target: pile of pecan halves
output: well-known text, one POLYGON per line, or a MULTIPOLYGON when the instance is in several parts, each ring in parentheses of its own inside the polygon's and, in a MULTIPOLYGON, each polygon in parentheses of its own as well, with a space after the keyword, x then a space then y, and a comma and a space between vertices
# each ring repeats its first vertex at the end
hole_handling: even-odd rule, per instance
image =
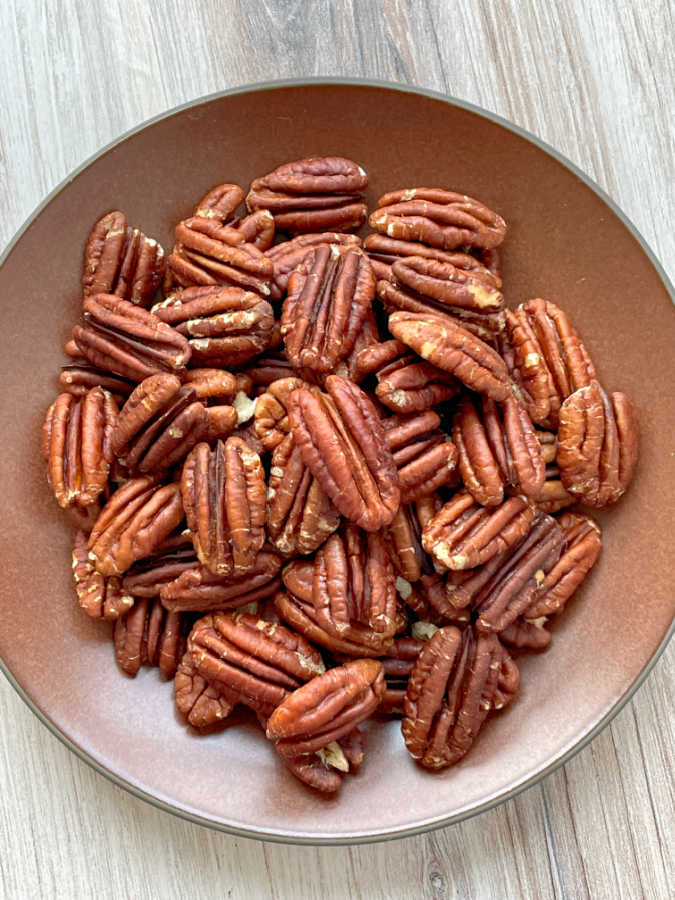
POLYGON ((506 235, 505 220, 475 199, 445 189, 420 187, 387 192, 370 215, 363 201, 368 176, 355 162, 337 156, 294 161, 254 180, 247 195, 235 183, 216 186, 177 227, 170 254, 114 210, 92 227, 84 252, 82 322, 73 328, 59 395, 48 411, 42 439, 50 487, 77 527, 72 563, 78 602, 89 616, 112 621, 116 660, 131 677, 148 664, 174 680, 176 707, 194 729, 213 729, 239 704, 251 708, 282 761, 297 778, 319 791, 333 792, 365 756, 359 724, 372 715, 401 717, 404 743, 416 762, 433 771, 453 765, 468 752, 488 716, 510 704, 519 686, 518 653, 549 647, 547 619, 561 612, 600 554, 598 523, 571 504, 600 509, 619 500, 631 480, 637 459, 637 428, 631 403, 623 393, 605 393, 583 342, 560 306, 537 298, 505 309, 498 250, 506 235), (372 232, 363 240, 355 234, 368 219, 372 232))

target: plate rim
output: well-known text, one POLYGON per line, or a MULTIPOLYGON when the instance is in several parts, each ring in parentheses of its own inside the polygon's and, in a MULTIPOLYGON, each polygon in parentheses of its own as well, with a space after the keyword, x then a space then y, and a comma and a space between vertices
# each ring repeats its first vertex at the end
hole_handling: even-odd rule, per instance
MULTIPOLYGON (((0 656, 0 670, 19 696, 38 719, 58 740, 81 760, 118 787, 157 808, 190 822, 238 837, 285 844, 324 846, 343 846, 381 842, 415 836, 463 821, 490 810, 523 792, 557 770, 593 741, 627 704, 646 680, 675 632, 675 618, 654 652, 630 685, 594 726, 576 743, 547 765, 516 785, 473 807, 429 822, 383 831, 341 836, 296 834, 243 827, 215 820, 172 804, 143 790, 100 763, 68 737, 29 696, 0 656)), ((49 204, 79 175, 111 150, 150 126, 187 110, 225 97, 267 90, 317 86, 351 86, 377 88, 422 96, 460 108, 493 122, 533 144, 574 174, 609 207, 633 236, 655 269, 671 301, 675 304, 675 289, 658 258, 634 223, 610 196, 586 173, 559 151, 531 132, 495 113, 471 102, 435 90, 389 81, 355 77, 311 76, 299 78, 270 80, 241 85, 197 97, 144 120, 97 150, 69 173, 29 214, 0 254, 0 268, 4 265, 23 235, 49 204)))

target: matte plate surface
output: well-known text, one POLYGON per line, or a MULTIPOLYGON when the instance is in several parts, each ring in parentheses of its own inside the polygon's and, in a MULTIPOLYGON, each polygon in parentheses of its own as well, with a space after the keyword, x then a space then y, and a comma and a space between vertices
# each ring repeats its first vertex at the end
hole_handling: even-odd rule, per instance
POLYGON ((3 446, 0 462, 4 506, 0 584, 0 655, 17 686, 51 728, 78 753, 133 792, 198 821, 253 836, 309 842, 346 842, 398 836, 449 822, 490 806, 553 767, 605 723, 643 676, 663 644, 673 618, 672 566, 675 318, 666 287, 647 252, 598 191, 550 153, 507 125, 437 96, 373 85, 318 82, 238 91, 201 102, 147 125, 98 157, 56 192, 17 240, 0 271, 3 446), (361 775, 347 779, 338 798, 325 799, 304 788, 286 771, 252 722, 201 738, 187 729, 174 713, 172 687, 147 668, 133 681, 116 670, 107 626, 87 619, 74 600, 70 569, 71 534, 48 490, 40 450, 40 429, 45 410, 55 395, 63 345, 80 312, 79 282, 83 244, 90 225, 108 209, 121 208, 130 220, 170 248, 172 227, 215 182, 230 181, 244 185, 284 161, 325 153, 351 156, 370 172, 369 205, 385 190, 411 186, 445 186, 477 197, 504 216, 510 228, 503 255, 506 297, 511 305, 541 295, 562 305, 583 335, 606 389, 626 391, 636 403, 641 427, 641 460, 631 491, 613 511, 600 515, 605 547, 597 568, 557 625, 550 652, 521 660, 521 693, 504 715, 492 717, 467 760, 443 774, 429 775, 415 766, 403 746, 398 722, 367 726, 367 756, 361 775))

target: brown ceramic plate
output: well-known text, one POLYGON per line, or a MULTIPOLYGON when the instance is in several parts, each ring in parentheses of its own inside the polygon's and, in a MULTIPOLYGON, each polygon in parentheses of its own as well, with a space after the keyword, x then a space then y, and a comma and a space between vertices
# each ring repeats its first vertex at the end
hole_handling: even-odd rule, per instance
POLYGON ((401 836, 446 824, 492 806, 552 770, 600 730, 638 687, 666 643, 675 605, 671 582, 673 449, 675 445, 675 318, 662 271, 635 230, 594 184, 539 141, 493 116, 438 95, 383 85, 318 81, 239 89, 189 105, 140 128, 101 153, 56 190, 16 236, 0 272, 2 306, 3 451, 0 460, 4 507, 0 585, 0 652, 8 678, 46 725, 82 758, 123 787, 169 811, 237 834, 291 841, 340 843, 401 836), (123 208, 130 221, 170 246, 172 226, 212 184, 225 180, 243 184, 288 159, 337 153, 356 159, 370 173, 370 205, 388 188, 438 184, 474 195, 505 216, 510 228, 504 254, 504 279, 510 303, 541 295, 562 304, 583 334, 606 388, 626 391, 636 403, 642 432, 640 464, 634 483, 617 508, 601 516, 605 545, 599 565, 558 624, 550 652, 522 659, 521 692, 511 708, 488 723, 467 760, 443 774, 431 775, 417 768, 403 747, 398 722, 367 726, 367 758, 361 775, 347 779, 338 798, 327 800, 305 789, 279 764, 274 752, 252 724, 201 738, 190 732, 174 714, 172 688, 149 669, 131 681, 116 670, 108 628, 85 617, 74 600, 70 570, 71 534, 47 489, 38 440, 44 411, 55 395, 63 344, 79 314, 79 280, 83 242, 91 223, 110 208, 123 208))

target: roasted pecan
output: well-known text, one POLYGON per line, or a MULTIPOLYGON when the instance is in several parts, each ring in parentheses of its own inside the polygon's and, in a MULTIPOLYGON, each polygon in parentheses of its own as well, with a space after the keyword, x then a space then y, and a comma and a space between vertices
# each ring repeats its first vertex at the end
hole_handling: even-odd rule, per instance
POLYGON ((111 460, 111 437, 118 415, 117 406, 111 395, 99 387, 94 387, 80 398, 68 393, 60 394, 48 409, 42 431, 42 452, 47 465, 48 482, 60 506, 64 508, 76 506, 87 507, 95 503, 107 484, 111 460))
POLYGON ((82 282, 84 297, 100 293, 111 294, 145 307, 150 304, 163 278, 165 266, 164 251, 160 245, 137 228, 128 227, 123 212, 112 211, 101 218, 92 228, 85 247, 82 282))
POLYGON ((290 274, 304 259, 309 250, 319 244, 337 244, 348 246, 360 247, 361 241, 357 235, 334 232, 321 232, 317 233, 302 234, 288 241, 283 242, 272 247, 266 252, 266 256, 273 262, 274 270, 271 295, 272 299, 280 299, 285 295, 290 274))
POLYGON ((273 215, 267 210, 259 210, 244 217, 234 223, 236 228, 243 236, 246 242, 265 253, 272 247, 275 236, 275 224, 273 215))
POLYGON ((234 431, 237 425, 238 419, 237 409, 233 406, 225 405, 207 407, 206 412, 207 419, 205 431, 202 436, 206 441, 210 443, 228 438, 234 431))
MULTIPOLYGON (((292 774, 306 785, 323 793, 335 793, 341 786, 345 774, 355 774, 362 764, 364 753, 362 736, 358 728, 354 728, 350 733, 314 753, 291 757, 278 753, 279 757, 292 774)), ((266 729, 267 719, 259 715, 261 726, 266 729)))
POLYGON ((182 520, 184 516, 180 493, 180 486, 176 483, 165 485, 157 484, 152 477, 144 476, 130 480, 114 493, 99 516, 89 538, 90 558, 99 572, 104 575, 121 575, 136 561, 151 555, 166 539, 182 520))
POLYGON ((177 573, 173 580, 160 586, 159 594, 163 604, 167 609, 178 611, 205 611, 236 609, 274 595, 280 586, 279 572, 281 568, 281 558, 274 553, 262 551, 257 554, 253 566, 243 575, 236 577, 215 575, 202 565, 194 563, 177 573))
POLYGON ((231 437, 224 442, 218 441, 213 451, 206 442, 198 444, 190 453, 184 464, 181 481, 181 489, 186 516, 198 559, 216 575, 241 575, 253 566, 255 558, 265 539, 264 529, 266 496, 265 475, 258 455, 241 438, 231 437))
POLYGON ((512 360, 512 375, 519 387, 525 404, 533 422, 556 428, 561 404, 573 392, 588 385, 596 377, 594 365, 583 343, 564 312, 552 302, 538 298, 520 305, 515 311, 506 313, 506 324, 512 360))
POLYGON ((275 449, 272 457, 267 498, 267 529, 271 543, 284 557, 312 553, 339 527, 341 516, 305 463, 292 435, 288 434, 275 449))
POLYGON ((110 393, 117 402, 123 402, 135 387, 135 383, 126 379, 88 365, 86 361, 63 366, 59 378, 60 387, 63 391, 78 397, 85 396, 91 388, 100 387, 110 393))
POLYGON ((97 572, 89 559, 88 542, 88 534, 81 530, 76 534, 72 556, 72 566, 76 592, 79 604, 90 617, 114 620, 128 611, 134 603, 134 596, 124 588, 119 577, 106 577, 97 572))
POLYGON ((455 570, 472 568, 485 563, 515 544, 525 535, 535 514, 533 505, 522 496, 511 497, 499 506, 490 509, 479 506, 468 491, 464 490, 457 493, 424 527, 422 541, 424 548, 440 566, 455 570))
POLYGON ((121 669, 133 678, 143 665, 159 667, 161 673, 167 678, 173 677, 185 650, 185 637, 180 613, 167 612, 158 600, 140 598, 130 611, 116 620, 114 626, 113 637, 116 660, 121 669))
POLYGON ((422 526, 419 520, 416 504, 406 504, 402 503, 392 521, 389 525, 382 529, 381 533, 390 557, 399 575, 408 582, 417 582, 424 573, 431 574, 433 569, 422 546, 421 539, 422 526))
POLYGON ((602 544, 599 525, 591 518, 580 514, 566 513, 557 518, 558 526, 563 530, 567 544, 566 549, 552 569, 547 572, 535 601, 527 609, 524 614, 528 620, 533 620, 562 611, 567 601, 581 584, 597 560, 602 544))
POLYGON ((375 280, 368 258, 359 248, 337 244, 320 244, 309 249, 301 262, 290 274, 281 317, 281 329, 289 359, 296 369, 308 369, 319 374, 330 372, 351 350, 375 294, 375 280))
POLYGON ((526 620, 521 616, 516 619, 499 634, 500 641, 518 650, 544 651, 551 645, 551 635, 544 626, 546 621, 545 616, 535 620, 526 620))
POLYGON ((203 617, 195 623, 188 639, 188 649, 197 670, 207 680, 225 687, 229 697, 267 715, 293 691, 303 683, 324 672, 324 664, 318 652, 301 636, 293 633, 283 626, 267 622, 247 613, 218 613, 203 617))
POLYGON ((288 409, 295 440, 300 450, 303 460, 326 493, 341 513, 367 530, 375 531, 391 521, 399 505, 400 495, 398 474, 379 418, 369 398, 354 384, 338 376, 330 375, 325 382, 327 393, 298 389, 291 394, 288 409))
POLYGON ((471 621, 470 610, 456 608, 449 602, 447 594, 447 578, 439 574, 425 574, 414 585, 397 578, 397 589, 402 597, 406 606, 414 612, 419 621, 413 622, 411 629, 412 635, 419 639, 427 640, 437 627, 452 624, 462 626, 471 621))
POLYGON ((240 186, 232 183, 225 183, 217 185, 209 190, 199 202, 195 208, 193 215, 199 217, 213 219, 222 225, 230 224, 238 208, 244 200, 245 194, 240 186))
POLYGON ((311 390, 310 386, 296 376, 279 379, 271 383, 265 392, 258 397, 255 408, 255 431, 265 450, 272 451, 281 443, 288 434, 291 428, 288 416, 288 403, 291 392, 297 388, 306 387, 311 390))
POLYGON ((499 505, 503 499, 505 486, 513 487, 526 496, 537 500, 544 482, 545 468, 541 447, 530 418, 523 404, 512 394, 499 404, 484 396, 481 407, 468 396, 463 399, 454 418, 452 434, 459 456, 458 464, 465 486, 479 503, 488 506, 499 505))
POLYGON ((341 157, 323 157, 299 160, 282 165, 266 175, 253 181, 245 202, 250 210, 267 209, 274 215, 276 229, 295 234, 330 230, 341 232, 358 230, 366 219, 367 207, 360 200, 368 183, 367 175, 356 163, 341 157))
POLYGON ((227 367, 242 364, 270 346, 274 327, 274 314, 271 306, 256 294, 239 288, 212 285, 186 288, 175 293, 153 307, 152 312, 163 321, 175 327, 176 331, 185 336, 191 348, 193 363, 227 367))
POLYGON ((164 471, 184 458, 190 450, 204 435, 208 419, 204 404, 196 398, 196 391, 190 386, 183 387, 176 376, 166 373, 147 377, 136 387, 121 410, 111 437, 112 450, 120 461, 131 471, 143 473, 164 471))
POLYGON ((454 445, 439 428, 441 418, 432 409, 422 413, 414 413, 408 416, 396 415, 383 420, 385 435, 399 473, 402 503, 408 503, 431 494, 439 487, 450 482, 453 478, 457 460, 457 451, 454 445))
POLYGON ((198 563, 188 531, 186 531, 170 535, 154 553, 134 564, 125 574, 122 580, 122 588, 134 597, 154 597, 160 595, 161 588, 173 582, 183 572, 194 568, 198 563))
POLYGON ((500 355, 492 348, 448 317, 428 313, 422 314, 399 311, 389 316, 389 328, 394 336, 412 348, 417 354, 442 370, 450 372, 468 387, 499 402, 511 394, 511 383, 506 365, 500 355))
POLYGON ((457 307, 466 309, 491 312, 500 310, 504 305, 503 295, 494 285, 494 278, 467 271, 450 263, 418 256, 396 260, 392 266, 392 272, 397 281, 409 289, 431 299, 451 312, 457 307))
MULTIPOLYGON (((447 263, 482 280, 496 289, 501 289, 501 279, 498 272, 494 272, 480 260, 470 254, 459 252, 449 252, 418 242, 395 239, 382 234, 375 233, 367 236, 364 241, 364 247, 369 257, 378 280, 395 281, 391 266, 400 258, 415 257, 447 263)), ((482 251, 486 253, 498 253, 494 251, 482 251)))
MULTIPOLYGON (((227 400, 232 400, 237 392, 242 389, 239 383, 238 376, 219 368, 191 368, 184 375, 183 382, 193 388, 198 399, 211 400, 217 398, 222 401, 227 400)), ((250 390, 251 384, 249 379, 245 386, 250 390)))
POLYGON ((76 325, 73 329, 73 338, 79 352, 97 367, 137 382, 151 375, 168 371, 181 374, 190 358, 191 350, 186 338, 149 311, 111 295, 99 294, 83 300, 85 326, 76 325))
POLYGON ((284 756, 291 757, 318 751, 347 734, 374 712, 384 695, 385 687, 383 668, 379 661, 368 659, 352 661, 323 673, 290 694, 274 711, 267 724, 266 736, 275 743, 279 752, 284 756))
POLYGON ((215 725, 227 718, 236 704, 228 699, 222 687, 204 678, 197 670, 189 653, 186 652, 178 666, 174 679, 174 693, 176 708, 192 727, 202 729, 215 725))
POLYGON ((357 383, 361 379, 357 377, 358 367, 358 359, 361 352, 367 348, 377 344, 379 340, 379 328, 372 307, 370 307, 357 334, 353 347, 344 359, 336 366, 335 373, 357 383))
POLYGON ((547 465, 545 471, 545 480, 536 498, 536 506, 539 511, 549 514, 553 514, 575 503, 575 497, 566 490, 560 478, 560 472, 558 467, 554 465, 547 465))
POLYGON ((244 233, 230 226, 222 225, 216 220, 198 216, 194 216, 179 223, 175 229, 176 244, 167 261, 168 268, 175 282, 185 287, 200 285, 228 285, 255 292, 264 297, 270 295, 270 284, 273 271, 272 262, 254 245, 246 242, 244 233))
POLYGON ((589 385, 576 391, 567 398, 560 409, 560 423, 558 433, 557 461, 563 486, 586 505, 599 508, 615 503, 623 494, 632 480, 638 456, 638 426, 631 401, 624 393, 614 393, 608 396, 598 382, 592 381, 589 385))
POLYGON ((265 388, 275 381, 284 378, 294 376, 294 371, 284 353, 267 353, 257 357, 245 366, 243 370, 251 379, 255 389, 265 388))
POLYGON ((387 655, 380 660, 384 671, 386 686, 385 692, 377 713, 388 715, 403 715, 403 703, 408 684, 408 680, 417 659, 424 645, 423 641, 408 636, 396 638, 388 650, 387 655))
POLYGON ((459 384, 454 376, 437 368, 430 363, 420 361, 404 343, 395 340, 371 345, 359 354, 356 366, 357 380, 361 380, 366 375, 375 371, 378 383, 375 393, 379 401, 385 406, 395 412, 406 413, 427 410, 452 398, 458 392, 459 384))
POLYGON ((488 713, 492 708, 501 673, 503 650, 496 636, 477 633, 470 627, 461 632, 452 625, 437 630, 422 649, 411 673, 403 705, 404 715, 402 726, 404 741, 413 758, 426 768, 433 769, 445 768, 458 762, 470 749, 488 713))

